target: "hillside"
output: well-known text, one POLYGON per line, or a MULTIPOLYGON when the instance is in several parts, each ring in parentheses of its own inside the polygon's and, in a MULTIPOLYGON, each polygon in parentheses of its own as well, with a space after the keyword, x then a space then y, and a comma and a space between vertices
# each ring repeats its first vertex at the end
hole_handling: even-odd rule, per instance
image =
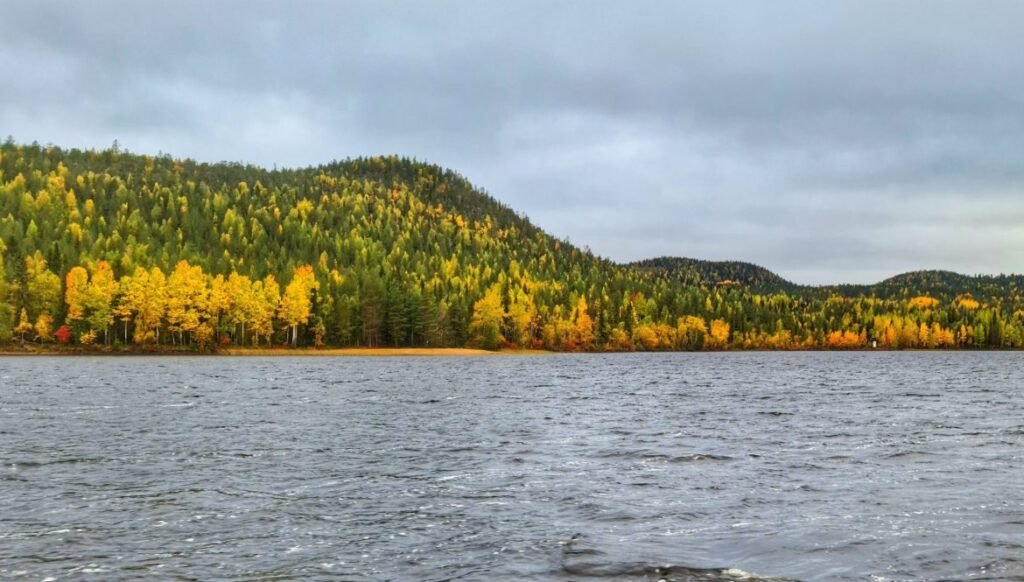
POLYGON ((338 161, 316 167, 273 171, 232 163, 211 164, 109 150, 83 151, 5 142, 0 151, 0 341, 198 349, 275 344, 345 346, 529 347, 559 350, 770 349, 863 347, 874 341, 885 347, 1019 347, 1024 344, 1019 278, 958 279, 943 275, 906 275, 872 287, 804 288, 753 265, 664 258, 621 266, 555 239, 451 170, 395 156, 338 161))

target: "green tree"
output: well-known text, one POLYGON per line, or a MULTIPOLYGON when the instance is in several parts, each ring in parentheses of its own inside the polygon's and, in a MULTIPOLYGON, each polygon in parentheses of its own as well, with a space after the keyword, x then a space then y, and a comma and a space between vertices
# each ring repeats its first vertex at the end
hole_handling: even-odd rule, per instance
POLYGON ((14 307, 9 300, 9 288, 7 282, 5 263, 5 259, 6 245, 0 239, 0 344, 11 340, 13 335, 13 325, 14 307))

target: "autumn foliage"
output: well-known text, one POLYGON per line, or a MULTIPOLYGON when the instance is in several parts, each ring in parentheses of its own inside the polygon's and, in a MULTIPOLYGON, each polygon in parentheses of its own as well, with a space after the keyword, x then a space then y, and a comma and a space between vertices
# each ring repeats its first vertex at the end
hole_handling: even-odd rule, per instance
POLYGON ((367 346, 537 348, 561 351, 633 351, 768 349, 927 349, 1024 347, 1024 277, 969 278, 941 272, 917 272, 872 286, 800 287, 751 264, 661 258, 626 267, 550 236, 451 170, 392 156, 341 161, 310 168, 271 171, 235 164, 212 164, 130 154, 120 150, 84 151, 8 143, 0 144, 0 341, 140 346, 144 349, 213 349, 217 346, 367 346))
POLYGON ((926 296, 919 296, 911 299, 908 303, 908 309, 933 309, 939 306, 940 303, 938 299, 926 296))
POLYGON ((72 333, 70 329, 67 325, 63 325, 53 334, 56 341, 62 344, 67 344, 71 342, 72 338, 72 333))

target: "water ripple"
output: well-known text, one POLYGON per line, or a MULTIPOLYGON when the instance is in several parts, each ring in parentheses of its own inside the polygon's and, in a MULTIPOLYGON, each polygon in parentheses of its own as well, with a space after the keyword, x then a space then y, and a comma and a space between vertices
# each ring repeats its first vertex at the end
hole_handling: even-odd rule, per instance
POLYGON ((1024 390, 1024 360, 1017 353, 827 353, 643 354, 489 358, 2 358, 0 370, 0 577, 185 578, 472 580, 763 580, 1024 579, 1024 390))

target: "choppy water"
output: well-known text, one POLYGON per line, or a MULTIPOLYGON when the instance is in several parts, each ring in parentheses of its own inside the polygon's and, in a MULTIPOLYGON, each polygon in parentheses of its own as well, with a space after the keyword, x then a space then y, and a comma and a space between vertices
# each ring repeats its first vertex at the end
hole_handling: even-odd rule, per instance
POLYGON ((741 571, 805 580, 1024 579, 1024 355, 1017 353, 749 353, 465 358, 0 358, 0 577, 112 579, 126 577, 257 578, 586 580, 591 578, 694 580, 737 578, 741 571))

